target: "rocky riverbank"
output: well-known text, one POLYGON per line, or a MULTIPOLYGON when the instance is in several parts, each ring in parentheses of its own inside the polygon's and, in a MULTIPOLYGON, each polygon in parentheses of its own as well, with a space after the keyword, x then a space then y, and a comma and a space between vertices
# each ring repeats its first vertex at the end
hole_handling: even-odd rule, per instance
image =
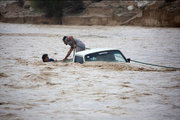
POLYGON ((142 26, 165 27, 179 27, 180 25, 180 1, 176 0, 172 2, 158 1, 123 1, 115 0, 111 1, 107 0, 102 0, 98 2, 89 1, 85 0, 84 2, 83 0, 84 9, 82 12, 74 14, 69 13, 65 12, 69 10, 65 9, 64 12, 63 17, 59 18, 55 17, 46 17, 44 13, 37 11, 34 10, 31 6, 29 1, 24 1, 23 5, 19 5, 19 3, 15 1, 8 2, 2 1, 0 3, 0 22, 17 23, 41 24, 52 24, 75 25, 129 25, 142 26))
POLYGON ((158 26, 169 27, 180 27, 180 1, 176 1, 167 3, 163 2, 157 2, 154 4, 150 6, 145 9, 144 10, 141 17, 138 18, 138 17, 129 22, 128 25, 130 24, 131 25, 149 26, 154 26, 154 27, 158 26))

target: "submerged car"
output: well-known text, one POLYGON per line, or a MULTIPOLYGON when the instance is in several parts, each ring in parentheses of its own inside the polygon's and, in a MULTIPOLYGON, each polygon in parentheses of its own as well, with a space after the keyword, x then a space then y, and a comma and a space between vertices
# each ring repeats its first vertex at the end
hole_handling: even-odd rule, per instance
POLYGON ((95 61, 113 62, 130 62, 130 59, 126 59, 126 58, 122 53, 120 50, 112 48, 97 48, 95 49, 88 49, 84 51, 79 52, 78 51, 75 55, 73 59, 73 62, 81 63, 95 61))

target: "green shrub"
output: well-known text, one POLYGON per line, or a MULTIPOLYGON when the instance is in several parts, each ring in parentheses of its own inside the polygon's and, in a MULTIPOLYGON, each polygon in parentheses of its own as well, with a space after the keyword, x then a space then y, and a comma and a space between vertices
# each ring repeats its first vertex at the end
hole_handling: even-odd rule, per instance
POLYGON ((66 0, 31 0, 31 4, 33 8, 41 10, 46 13, 46 15, 50 17, 55 16, 59 17, 63 15, 62 14, 63 5, 65 1, 66 0))
POLYGON ((82 0, 29 0, 31 1, 31 5, 33 8, 41 10, 45 12, 48 17, 57 16, 55 17, 60 17, 64 14, 63 13, 64 8, 69 8, 73 9, 70 11, 72 12, 76 11, 82 8, 83 4, 82 5, 82 0))

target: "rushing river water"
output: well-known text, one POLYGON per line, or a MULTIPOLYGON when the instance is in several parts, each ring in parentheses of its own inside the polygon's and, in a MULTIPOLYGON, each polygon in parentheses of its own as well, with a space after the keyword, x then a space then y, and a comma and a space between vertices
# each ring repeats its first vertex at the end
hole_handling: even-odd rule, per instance
POLYGON ((60 60, 64 58, 69 47, 64 45, 61 39, 65 35, 71 35, 82 40, 88 48, 97 48, 108 47, 120 49, 124 54, 128 58, 150 63, 176 67, 180 67, 180 28, 148 28, 144 27, 116 26, 111 27, 97 26, 77 26, 35 25, 11 24, 0 23, 0 111, 0 119, 3 120, 47 120, 51 119, 60 120, 135 120, 178 120, 180 117, 180 70, 174 70, 147 66, 134 63, 112 63, 96 62, 82 64, 55 62, 57 63, 44 63, 40 60, 43 53, 48 53, 50 57, 60 60))

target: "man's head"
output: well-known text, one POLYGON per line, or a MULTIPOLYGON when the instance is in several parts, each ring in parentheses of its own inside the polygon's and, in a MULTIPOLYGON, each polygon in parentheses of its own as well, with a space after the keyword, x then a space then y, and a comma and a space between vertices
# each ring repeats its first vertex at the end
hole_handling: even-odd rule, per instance
POLYGON ((63 40, 64 44, 68 45, 67 44, 68 37, 67 36, 64 36, 62 40, 63 40))
POLYGON ((43 54, 42 58, 43 62, 49 62, 49 59, 48 54, 43 54))

